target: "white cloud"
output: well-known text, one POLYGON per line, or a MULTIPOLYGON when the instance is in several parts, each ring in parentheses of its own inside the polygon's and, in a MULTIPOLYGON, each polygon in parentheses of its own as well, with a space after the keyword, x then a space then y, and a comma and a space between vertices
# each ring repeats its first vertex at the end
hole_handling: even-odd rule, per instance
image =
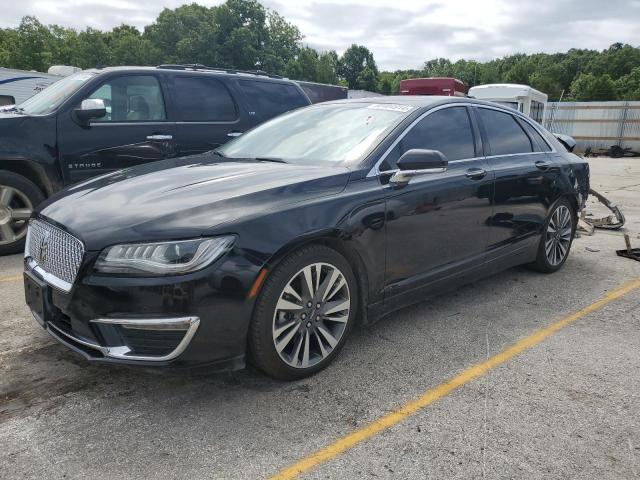
MULTIPOLYGON (((604 49, 616 41, 640 46, 640 30, 637 25, 640 14, 640 1, 562 0, 551 2, 535 0, 460 0, 456 2, 432 0, 393 3, 385 0, 262 0, 265 5, 279 12, 291 22, 297 25, 305 36, 304 42, 316 48, 342 51, 354 42, 371 48, 381 69, 419 68, 425 60, 440 57, 485 60, 512 53, 554 52, 577 48, 604 49)), ((164 7, 173 8, 193 0, 53 0, 23 0, 9 4, 9 0, 4 0, 0 20, 0 27, 16 27, 23 15, 34 15, 47 24, 53 23, 81 29, 87 27, 109 29, 122 23, 132 24, 140 28, 152 22, 164 7)), ((197 3, 209 6, 219 4, 221 0, 201 0, 197 3)))

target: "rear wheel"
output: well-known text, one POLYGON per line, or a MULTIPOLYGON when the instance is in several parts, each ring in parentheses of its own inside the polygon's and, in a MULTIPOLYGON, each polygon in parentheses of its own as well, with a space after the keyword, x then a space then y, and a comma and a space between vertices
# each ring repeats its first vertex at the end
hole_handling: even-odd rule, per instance
POLYGON ((532 265, 533 268, 544 273, 551 273, 560 269, 564 264, 569 254, 575 232, 576 222, 572 207, 566 199, 560 199, 553 208, 546 222, 544 232, 541 238, 536 261, 532 265))
POLYGON ((44 196, 40 190, 35 184, 24 177, 7 171, 0 171, 0 255, 23 252, 28 222, 34 207, 44 200, 44 196))
POLYGON ((327 366, 340 351, 354 323, 357 303, 357 285, 349 264, 342 256, 332 249, 317 244, 295 252, 281 262, 268 278, 257 301, 249 336, 249 345, 252 362, 260 369, 273 377, 289 380, 299 379, 313 374, 327 366))

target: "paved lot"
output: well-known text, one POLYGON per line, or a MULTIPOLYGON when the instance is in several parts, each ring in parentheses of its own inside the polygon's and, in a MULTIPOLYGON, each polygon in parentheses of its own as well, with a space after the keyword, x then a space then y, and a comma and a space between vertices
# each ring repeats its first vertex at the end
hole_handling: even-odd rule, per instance
MULTIPOLYGON (((317 376, 297 383, 274 382, 251 370, 212 376, 167 376, 121 368, 89 366, 79 357, 52 341, 31 317, 23 303, 20 256, 0 258, 0 478, 264 478, 395 409, 468 367, 486 359, 540 328, 593 303, 626 282, 640 277, 640 263, 614 255, 624 245, 620 233, 601 232, 577 239, 565 269, 554 275, 540 275, 518 267, 430 302, 402 310, 367 330, 356 330, 336 363, 317 376)), ((580 319, 536 345, 440 399, 401 422, 303 474, 302 478, 569 478, 628 479, 640 477, 640 290, 635 290, 580 319)), ((592 184, 623 207, 634 242, 640 247, 640 159, 614 160, 592 160, 592 184)))

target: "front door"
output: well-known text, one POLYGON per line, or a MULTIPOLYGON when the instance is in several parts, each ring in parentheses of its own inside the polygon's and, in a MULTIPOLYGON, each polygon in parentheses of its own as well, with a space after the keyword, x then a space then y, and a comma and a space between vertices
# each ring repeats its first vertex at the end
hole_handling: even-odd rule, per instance
POLYGON ((63 173, 66 183, 70 183, 111 171, 174 156, 173 138, 175 126, 167 118, 163 92, 159 79, 153 73, 143 75, 125 75, 112 77, 106 80, 87 97, 104 100, 107 112, 104 117, 92 120, 88 125, 83 125, 76 120, 70 112, 60 113, 58 120, 58 135, 59 152, 63 173))
POLYGON ((388 186, 387 207, 386 291, 385 302, 393 303, 393 296, 414 291, 419 295, 422 288, 482 263, 489 239, 489 222, 492 212, 491 200, 493 183, 493 176, 480 150, 479 133, 472 123, 469 109, 464 106, 450 106, 431 112, 415 124, 398 143, 383 162, 382 169, 393 169, 398 158, 409 149, 432 149, 441 151, 449 161, 447 172, 413 177, 407 186, 396 189, 388 186))

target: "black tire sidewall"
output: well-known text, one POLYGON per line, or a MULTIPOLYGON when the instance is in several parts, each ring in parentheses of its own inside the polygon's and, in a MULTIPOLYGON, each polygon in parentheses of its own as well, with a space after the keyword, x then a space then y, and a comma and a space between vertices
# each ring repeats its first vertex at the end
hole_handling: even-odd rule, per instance
MULTIPOLYGON (((34 208, 38 206, 45 198, 41 190, 32 182, 24 176, 4 170, 0 170, 0 185, 6 185, 22 192, 31 202, 34 208)), ((0 255, 6 255, 24 252, 25 237, 20 240, 10 244, 0 245, 0 255)))
POLYGON ((343 256, 333 249, 320 245, 311 245, 297 250, 282 260, 265 281, 257 300, 249 331, 248 343, 249 351, 249 360, 256 367, 272 377, 284 380, 294 380, 304 378, 314 374, 328 366, 337 356, 344 345, 349 334, 353 328, 357 317, 358 297, 358 286, 350 264, 343 256), (278 299, 287 282, 298 272, 307 265, 320 262, 328 263, 337 267, 343 273, 349 288, 351 304, 349 319, 344 332, 339 342, 330 354, 318 364, 305 369, 291 367, 282 360, 275 349, 272 337, 272 328, 273 316, 278 299))

